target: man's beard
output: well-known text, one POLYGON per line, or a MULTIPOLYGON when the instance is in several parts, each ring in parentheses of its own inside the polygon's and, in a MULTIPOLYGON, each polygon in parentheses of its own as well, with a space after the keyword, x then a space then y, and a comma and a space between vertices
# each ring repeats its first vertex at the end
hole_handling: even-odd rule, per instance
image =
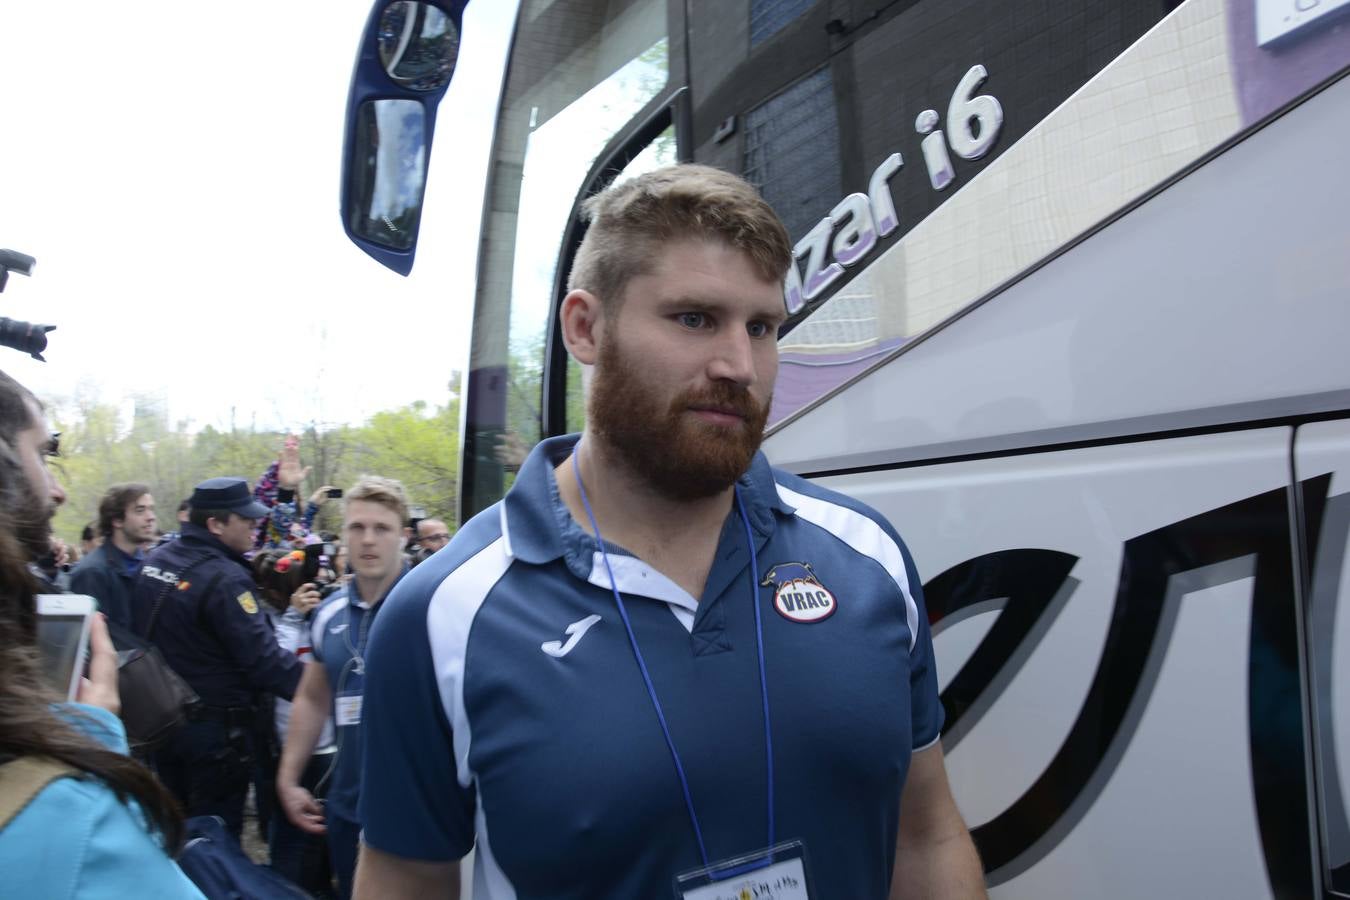
POLYGON ((746 472, 762 440, 770 403, 759 404, 747 389, 725 381, 714 382, 704 391, 689 390, 678 395, 666 406, 657 391, 647 385, 641 365, 627 358, 612 341, 602 343, 590 391, 589 427, 620 456, 622 463, 664 497, 679 501, 702 499, 724 491, 746 472), (741 425, 728 427, 702 422, 687 413, 691 407, 733 410, 743 418, 741 425))
POLYGON ((51 552, 51 521, 55 513, 55 505, 48 499, 37 494, 25 480, 22 484, 19 509, 15 511, 13 522, 15 533, 28 556, 30 560, 37 560, 51 552))

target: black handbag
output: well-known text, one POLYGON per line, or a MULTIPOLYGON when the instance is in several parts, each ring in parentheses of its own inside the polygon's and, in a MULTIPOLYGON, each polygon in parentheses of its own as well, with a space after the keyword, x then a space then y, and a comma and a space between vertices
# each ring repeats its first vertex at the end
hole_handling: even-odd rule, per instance
POLYGON ((200 701, 194 690, 165 661, 153 645, 118 651, 118 686, 122 701, 122 718, 130 745, 134 750, 147 751, 156 748, 187 721, 191 711, 200 701))
MULTIPOLYGON (((131 749, 141 752, 152 750, 161 744, 188 721, 194 709, 201 701, 191 686, 169 666, 151 640, 161 605, 176 584, 165 584, 157 597, 143 638, 119 628, 112 629, 113 643, 118 652, 118 685, 122 708, 121 716, 131 749)), ((207 585, 203 597, 209 596, 216 583, 217 578, 207 585)), ((197 565, 198 560, 180 574, 179 582, 197 565)))

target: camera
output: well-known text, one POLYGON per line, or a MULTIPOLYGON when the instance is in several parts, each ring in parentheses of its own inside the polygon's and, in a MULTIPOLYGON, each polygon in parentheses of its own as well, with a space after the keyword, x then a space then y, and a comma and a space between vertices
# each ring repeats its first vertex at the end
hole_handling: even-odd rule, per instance
MULTIPOLYGON (((39 361, 46 361, 41 354, 47 347, 46 334, 57 326, 36 324, 4 317, 0 317, 0 344, 27 353, 39 361)), ((0 291, 4 291, 10 271, 29 277, 36 262, 35 258, 12 250, 0 249, 0 291)))

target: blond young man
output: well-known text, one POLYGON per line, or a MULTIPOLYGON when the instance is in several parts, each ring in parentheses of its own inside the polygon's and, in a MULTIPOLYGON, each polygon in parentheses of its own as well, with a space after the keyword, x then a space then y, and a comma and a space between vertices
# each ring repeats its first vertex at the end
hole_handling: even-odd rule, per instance
POLYGON ((783 898, 983 897, 981 867, 947 784, 939 738, 942 714, 920 580, 901 539, 875 510, 771 467, 758 451, 777 371, 777 331, 785 316, 781 283, 792 256, 785 228, 751 186, 706 166, 677 166, 640 176, 590 200, 591 225, 577 256, 560 314, 564 341, 576 361, 594 368, 585 434, 545 440, 531 452, 506 498, 462 527, 447 548, 403 581, 371 638, 362 805, 363 845, 356 886, 359 899, 459 896, 457 860, 476 846, 473 898, 762 896, 770 883, 783 898))
POLYGON ((370 630, 385 597, 405 572, 403 524, 409 507, 402 484, 390 479, 365 475, 344 496, 343 539, 354 575, 345 587, 327 599, 312 617, 310 629, 314 662, 306 665, 293 701, 290 722, 276 779, 277 793, 285 814, 295 826, 311 834, 327 834, 331 861, 343 897, 350 897, 359 831, 357 803, 361 787, 363 688, 366 676, 365 653, 370 630), (327 784, 326 801, 321 804, 299 783, 330 714, 336 726, 338 750, 327 784))

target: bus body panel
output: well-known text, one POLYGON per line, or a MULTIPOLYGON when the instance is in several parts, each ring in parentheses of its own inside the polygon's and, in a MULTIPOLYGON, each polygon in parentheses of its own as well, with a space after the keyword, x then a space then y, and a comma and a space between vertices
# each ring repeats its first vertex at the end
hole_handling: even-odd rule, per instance
POLYGON ((1321 827, 1325 863, 1336 891, 1350 897, 1350 602, 1350 566, 1345 565, 1350 553, 1350 419, 1309 424, 1299 428, 1296 441, 1295 474, 1301 484, 1330 475, 1325 511, 1311 516, 1304 544, 1309 555, 1308 626, 1309 681, 1314 704, 1313 728, 1321 827))
POLYGON ((1345 222, 1345 198, 1350 197, 1350 171, 1343 159, 1350 142, 1350 79, 1342 79, 920 343, 775 431, 766 445, 775 463, 800 473, 1219 424, 1350 406, 1350 356, 1343 347, 1350 328, 1350 235, 1345 222))
MULTIPOLYGON (((519 25, 556 50, 559 62, 519 39, 513 71, 548 87, 580 71, 540 16, 586 25, 585 52, 617 40, 587 97, 616 90, 609 68, 626 59, 660 67, 660 90, 642 103, 667 103, 682 154, 765 181, 794 233, 803 292, 821 264, 844 258, 833 287, 801 302, 781 342, 777 408, 764 448, 772 462, 874 505, 906 536, 924 581, 948 720, 942 736, 956 798, 974 831, 994 897, 1350 897, 1350 687, 1350 566, 1350 353, 1350 227, 1344 214, 1350 191, 1350 19, 1327 14, 1260 44, 1255 20, 1275 7, 1261 0, 1097 1, 1051 21, 1032 1, 892 4, 874 0, 793 5, 695 0, 685 3, 526 0, 519 25), (948 133, 967 127, 981 91, 1002 102, 1001 134, 985 157, 961 155, 948 133), (669 42, 627 41, 617 23, 638 8, 653 26, 665 20, 669 42), (989 75, 965 102, 953 91, 978 69, 989 75), (768 15, 789 20, 775 36, 754 36, 768 15), (947 182, 934 176, 945 145, 952 149, 947 182)), ((543 383, 561 384, 579 409, 584 382, 559 354, 534 358, 542 293, 508 290, 520 273, 552 260, 553 235, 511 269, 501 262, 523 247, 521 155, 549 124, 549 110, 504 100, 489 208, 503 220, 486 228, 466 415, 466 510, 482 509, 509 484, 508 461, 487 442, 507 429, 528 445, 556 425, 538 414, 543 383)), ((602 123, 597 145, 617 146, 644 129, 637 116, 617 131, 602 123)), ((637 171, 601 152, 590 173, 637 171)))
MULTIPOLYGON (((1273 896, 1263 865, 1266 854, 1288 854, 1287 846, 1263 847, 1258 802, 1285 827, 1307 833, 1301 789, 1303 735, 1294 667, 1292 717, 1272 717, 1264 693, 1248 703, 1254 654, 1295 652, 1295 646, 1269 648, 1252 637, 1255 606, 1292 624, 1296 614, 1286 505, 1292 429, 1286 427, 1208 435, 835 476, 819 482, 875 506, 897 526, 915 555, 926 589, 948 722, 943 740, 953 792, 981 847, 996 898, 1067 896, 1212 896, 1262 898, 1273 896), (978 662, 976 650, 1011 604, 1046 604, 1036 624, 1003 667, 979 673, 978 692, 954 695, 953 684, 978 662), (1037 597, 1018 593, 1016 553, 1068 554, 1072 566, 1037 597), (1280 761, 1284 796, 1254 788, 1252 741, 1288 744, 1292 751, 1280 761), (990 831, 1037 839, 1011 859, 990 831), (963 567, 966 572, 950 590, 943 575, 963 567), (1119 710, 1103 711, 1103 698, 1112 696, 1119 710), (1052 763, 1065 750, 1077 758, 1052 763)), ((1276 861, 1307 872, 1307 856, 1276 861)))

